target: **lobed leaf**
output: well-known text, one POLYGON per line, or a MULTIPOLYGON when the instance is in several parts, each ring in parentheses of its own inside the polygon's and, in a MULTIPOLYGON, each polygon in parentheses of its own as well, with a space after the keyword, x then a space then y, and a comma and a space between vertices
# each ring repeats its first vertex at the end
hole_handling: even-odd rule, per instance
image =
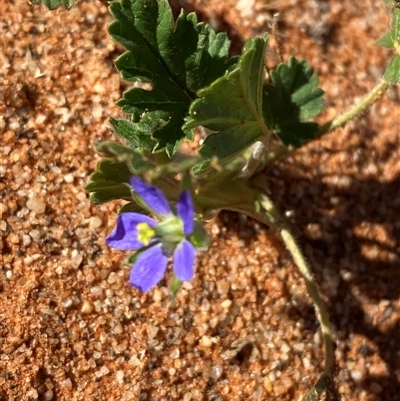
MULTIPOLYGON (((400 8, 396 8, 395 8, 393 12, 390 30, 379 40, 375 44, 388 48, 393 49, 400 49, 400 8)), ((400 7, 400 3, 399 6, 400 7)))
POLYGON ((290 145, 298 147, 310 139, 314 139, 320 125, 316 123, 306 121, 316 116, 324 109, 323 90, 318 87, 319 79, 313 75, 313 68, 308 65, 306 61, 299 61, 292 56, 287 64, 283 63, 270 72, 271 82, 265 85, 265 91, 263 100, 264 116, 268 126, 286 145, 290 145))
POLYGON ((223 164, 255 142, 261 136, 268 135, 268 130, 264 122, 262 104, 265 52, 268 39, 266 36, 252 39, 246 42, 243 52, 235 68, 213 82, 209 87, 202 89, 198 92, 199 98, 193 102, 190 108, 190 115, 184 127, 186 129, 192 129, 198 126, 202 126, 217 133, 209 135, 204 142, 199 151, 205 161, 195 167, 195 173, 204 172, 213 158, 217 157, 220 163, 223 164))
POLYGON ((388 81, 393 84, 400 83, 400 54, 395 54, 385 71, 384 76, 384 78, 388 81))
POLYGON ((224 73, 235 60, 227 60, 230 43, 225 33, 216 33, 204 23, 198 23, 195 13, 186 14, 183 10, 175 22, 167 0, 123 0, 119 3, 112 3, 110 10, 116 20, 109 26, 109 32, 114 39, 128 50, 115 61, 123 79, 139 84, 125 92, 118 102, 124 112, 132 115, 132 123, 137 123, 146 116, 148 120, 155 119, 159 124, 144 132, 149 138, 148 145, 154 141, 153 152, 166 151, 169 156, 175 153, 184 138, 192 139, 191 130, 182 128, 185 116, 198 90, 208 85, 224 73))
POLYGON ((88 183, 84 189, 90 193, 90 201, 95 204, 100 204, 108 202, 112 200, 119 199, 131 200, 132 198, 129 186, 129 179, 134 173, 139 174, 148 170, 153 165, 145 159, 141 153, 134 149, 111 142, 103 142, 97 145, 96 150, 110 157, 100 161, 97 167, 97 171, 92 174, 88 183))

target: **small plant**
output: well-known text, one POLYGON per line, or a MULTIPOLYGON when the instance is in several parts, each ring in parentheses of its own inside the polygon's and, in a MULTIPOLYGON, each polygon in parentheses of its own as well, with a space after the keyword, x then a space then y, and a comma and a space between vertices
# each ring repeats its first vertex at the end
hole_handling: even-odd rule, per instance
MULTIPOLYGON (((105 142, 97 145, 97 151, 105 155, 86 187, 92 203, 99 204, 118 199, 126 200, 127 204, 121 209, 115 229, 107 238, 108 245, 119 249, 136 251, 127 261, 133 265, 130 278, 132 285, 144 291, 151 290, 163 276, 170 256, 174 257, 174 274, 169 287, 175 296, 182 282, 193 278, 196 249, 207 248, 207 237, 201 223, 204 218, 224 209, 242 213, 277 229, 300 271, 313 300, 324 337, 325 351, 325 369, 319 380, 304 397, 303 401, 319 400, 332 384, 334 357, 329 319, 308 265, 289 228, 272 202, 256 183, 260 173, 287 153, 342 126, 359 115, 381 97, 390 85, 400 82, 400 2, 391 0, 384 0, 392 13, 391 29, 377 43, 395 51, 381 81, 363 100, 338 117, 321 125, 312 120, 324 110, 323 92, 318 86, 319 81, 306 61, 292 57, 269 72, 265 67, 265 55, 268 42, 268 35, 247 40, 239 57, 229 57, 230 41, 225 33, 216 33, 207 25, 198 21, 195 14, 182 11, 175 21, 167 0, 122 0, 109 6, 115 20, 109 27, 110 36, 127 50, 114 62, 123 79, 134 84, 118 102, 126 118, 110 118, 114 131, 126 143, 105 142), (196 154, 188 155, 180 151, 183 141, 191 141, 202 132, 206 135, 196 154)), ((42 3, 51 8, 62 7, 69 9, 75 0, 30 0, 35 4, 42 3)))

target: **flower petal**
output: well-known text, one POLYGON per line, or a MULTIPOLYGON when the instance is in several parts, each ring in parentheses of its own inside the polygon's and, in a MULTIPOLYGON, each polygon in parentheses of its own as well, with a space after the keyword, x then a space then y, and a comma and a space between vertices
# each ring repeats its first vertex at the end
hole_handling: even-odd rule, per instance
POLYGON ((156 187, 148 184, 139 178, 134 176, 129 180, 134 190, 153 211, 157 214, 163 216, 170 215, 172 212, 168 201, 162 191, 156 187))
POLYGON ((146 292, 155 286, 163 277, 167 266, 168 257, 164 254, 161 243, 146 250, 139 255, 130 273, 130 281, 131 285, 140 289, 141 291, 146 292))
POLYGON ((184 231, 185 235, 191 235, 194 229, 194 210, 192 197, 189 191, 185 189, 181 194, 178 201, 177 207, 178 215, 182 219, 184 226, 184 231))
POLYGON ((182 281, 187 281, 192 279, 194 274, 194 266, 196 253, 194 247, 188 240, 184 240, 179 244, 174 253, 174 272, 178 279, 182 281))
POLYGON ((142 214, 130 212, 126 212, 121 214, 118 216, 116 226, 112 233, 106 238, 107 245, 114 248, 122 250, 137 250, 141 248, 145 245, 138 238, 137 225, 140 223, 147 223, 151 227, 155 227, 158 223, 154 219, 142 214))

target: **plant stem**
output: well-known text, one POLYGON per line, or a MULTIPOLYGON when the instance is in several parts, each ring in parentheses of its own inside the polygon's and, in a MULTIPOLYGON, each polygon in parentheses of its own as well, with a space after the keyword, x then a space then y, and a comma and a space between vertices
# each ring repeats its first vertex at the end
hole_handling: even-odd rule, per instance
POLYGON ((348 110, 330 122, 327 123, 322 126, 317 135, 319 137, 338 128, 344 126, 348 122, 360 115, 366 110, 374 104, 386 91, 390 87, 390 82, 384 79, 367 95, 363 98, 361 102, 355 104, 348 110))
MULTIPOLYGON (((391 84, 388 80, 382 79, 382 81, 376 85, 374 89, 358 103, 354 104, 351 108, 332 120, 322 125, 316 135, 316 139, 327 133, 331 132, 343 126, 353 119, 360 115, 377 101, 384 94, 391 84)), ((271 165, 289 152, 295 148, 284 146, 279 147, 269 154, 267 156, 266 161, 266 165, 271 165)))
POLYGON ((271 218, 271 222, 278 230, 279 228, 283 240, 288 250, 291 254, 305 282, 308 292, 312 299, 316 310, 316 314, 322 330, 325 348, 325 353, 324 376, 331 377, 334 364, 334 354, 333 345, 330 327, 329 317, 324 304, 312 275, 311 270, 293 236, 285 223, 279 214, 271 200, 265 195, 260 195, 260 203, 270 217, 271 218))

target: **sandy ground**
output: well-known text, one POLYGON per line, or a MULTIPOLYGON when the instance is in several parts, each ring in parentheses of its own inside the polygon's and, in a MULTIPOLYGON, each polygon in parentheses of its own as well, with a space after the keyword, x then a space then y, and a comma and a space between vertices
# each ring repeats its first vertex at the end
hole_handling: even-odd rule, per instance
MULTIPOLYGON (((25 0, 9 0, 1 3, 0 97, 0 401, 60 400, 149 400, 156 401, 184 400, 297 400, 317 378, 323 358, 321 336, 305 287, 276 233, 252 220, 226 211, 208 225, 213 241, 209 251, 199 257, 196 278, 180 292, 175 306, 171 306, 165 281, 151 293, 141 294, 126 283, 130 267, 123 264, 126 255, 106 248, 104 239, 113 227, 119 203, 92 207, 83 188, 99 159, 92 149, 96 141, 114 138, 107 117, 120 115, 115 103, 124 88, 112 63, 121 50, 107 36, 106 25, 111 21, 106 8, 101 2, 83 1, 69 13, 29 6, 25 0)), ((344 401, 395 401, 400 393, 400 271, 400 114, 399 87, 394 87, 360 119, 288 156, 265 176, 266 188, 283 213, 290 218, 329 308, 337 349, 336 386, 344 401)), ((391 56, 387 50, 374 46, 374 42, 387 31, 389 16, 380 0, 365 0, 361 2, 325 1, 207 1, 173 3, 176 8, 194 9, 217 29, 228 30, 237 50, 245 39, 270 29, 273 12, 282 11, 277 32, 282 41, 283 55, 294 54, 315 66, 328 99, 325 120, 340 112, 374 87, 391 56)), ((267 63, 272 66, 278 59, 273 47, 267 63)))

